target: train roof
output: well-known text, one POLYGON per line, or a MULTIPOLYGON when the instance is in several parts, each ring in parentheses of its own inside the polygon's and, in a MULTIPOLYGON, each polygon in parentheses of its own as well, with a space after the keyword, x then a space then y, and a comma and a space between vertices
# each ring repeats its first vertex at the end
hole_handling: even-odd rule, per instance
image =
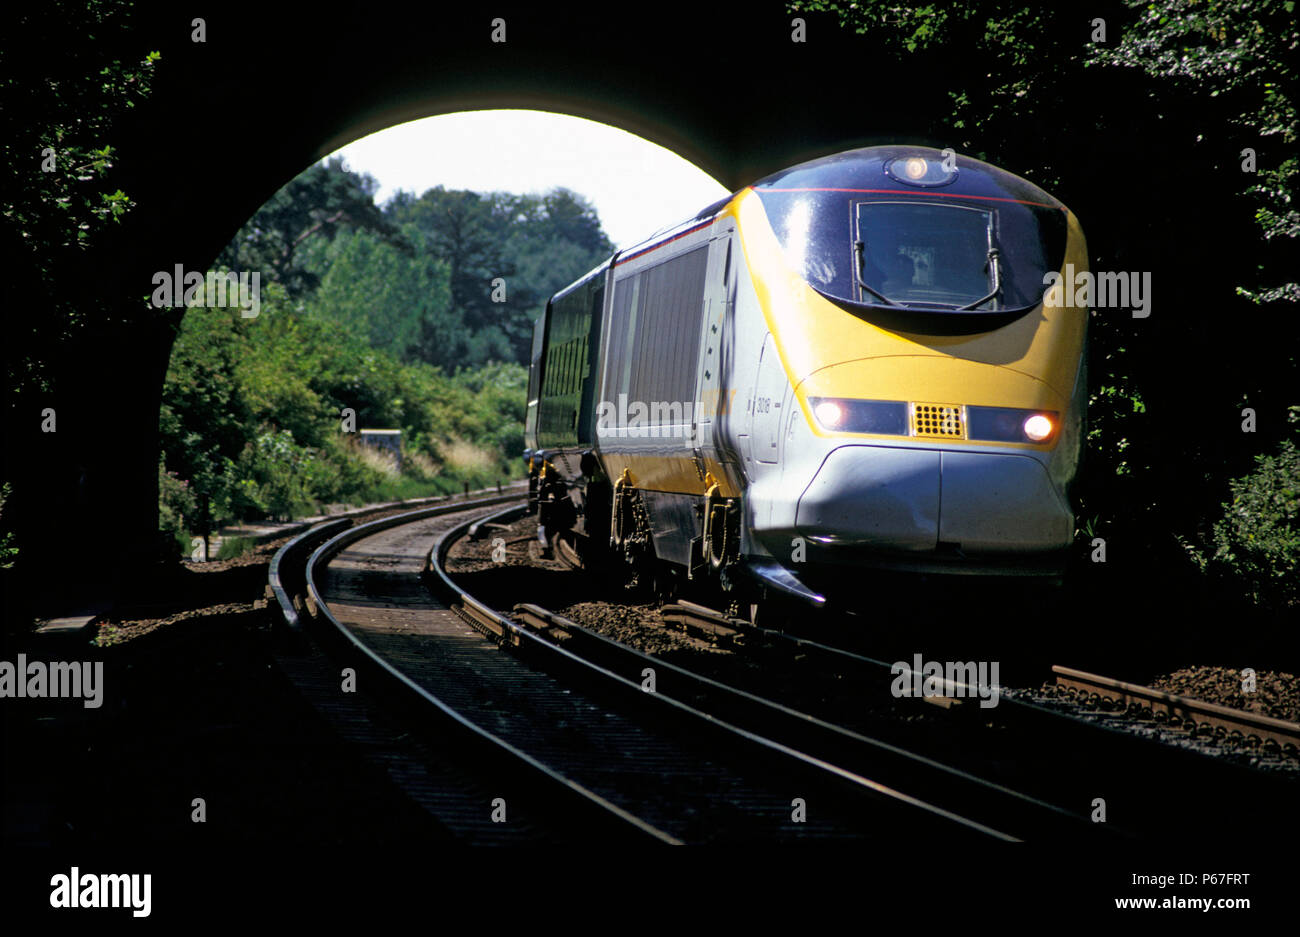
POLYGON ((659 243, 680 235, 684 231, 716 215, 734 198, 736 193, 732 193, 712 203, 689 218, 662 227, 644 239, 616 252, 616 256, 620 261, 633 255, 641 253, 659 243))
POLYGON ((932 190, 936 195, 1008 200, 1030 205, 1066 210, 1064 204, 1039 187, 1007 171, 973 158, 928 147, 899 144, 855 149, 812 160, 781 170, 753 183, 751 187, 761 194, 766 191, 822 190, 887 194, 893 192, 915 194, 920 190, 932 190), (908 161, 918 158, 930 168, 918 181, 909 181, 901 169, 908 161), (944 169, 945 157, 949 167, 955 167, 955 172, 944 169))
POLYGON ((599 264, 570 284, 558 291, 551 298, 549 302, 553 303, 588 283, 592 279, 603 275, 608 270, 613 256, 604 259, 599 264))
MULTIPOLYGON (((760 192, 803 189, 859 191, 876 193, 903 192, 916 194, 918 185, 901 181, 889 172, 896 161, 918 157, 932 164, 942 164, 948 152, 919 145, 893 144, 849 150, 804 162, 769 175, 747 186, 760 192)), ((956 173, 945 173, 941 182, 922 186, 940 195, 1003 199, 1035 206, 1067 210, 1065 205, 1041 188, 1014 174, 979 160, 954 153, 949 165, 955 165, 956 173)), ((736 197, 732 193, 705 207, 691 217, 661 228, 646 238, 616 253, 617 257, 632 255, 679 234, 682 230, 714 216, 736 197)))

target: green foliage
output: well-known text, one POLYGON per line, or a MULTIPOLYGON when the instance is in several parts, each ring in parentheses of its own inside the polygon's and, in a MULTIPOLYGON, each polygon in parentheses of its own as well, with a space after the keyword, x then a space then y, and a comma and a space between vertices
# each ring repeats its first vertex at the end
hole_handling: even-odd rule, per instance
POLYGON ((189 553, 189 525, 195 521, 198 511, 198 501, 189 483, 181 479, 173 472, 168 472, 160 459, 158 476, 159 498, 159 529, 165 536, 165 541, 169 543, 173 541, 179 544, 183 552, 189 553))
POLYGON ((107 0, 72 3, 53 0, 8 12, 0 57, 0 249, 6 261, 6 282, 12 297, 27 313, 8 317, 5 336, 5 392, 14 394, 15 413, 20 395, 48 393, 52 386, 51 366, 70 339, 90 324, 114 319, 110 296, 86 275, 87 253, 106 244, 134 202, 115 180, 118 152, 111 142, 124 117, 151 93, 160 54, 138 43, 131 6, 107 0))
MULTIPOLYGON (((511 339, 516 330, 509 305, 504 310, 491 299, 492 280, 503 277, 508 283, 517 270, 505 251, 507 224, 490 197, 471 192, 448 191, 439 186, 416 198, 393 198, 386 207, 389 215, 420 232, 429 249, 447 264, 454 319, 470 332, 470 359, 473 363, 514 358, 511 339)), ((439 361, 441 336, 433 323, 425 322, 415 350, 424 361, 439 361)))
POLYGON ((423 235, 412 227, 405 234, 415 246, 414 256, 407 256, 368 231, 345 232, 336 237, 328 252, 316 262, 326 267, 312 305, 324 319, 334 322, 374 348, 395 357, 404 357, 428 329, 434 338, 437 351, 431 364, 452 365, 467 359, 470 338, 462 323, 452 316, 448 266, 425 247, 423 235))
POLYGON ((309 513, 318 498, 330 498, 338 493, 338 468, 322 457, 315 449, 298 444, 289 430, 267 430, 246 444, 235 463, 231 479, 233 507, 236 516, 262 516, 283 520, 309 513))
POLYGON ((264 290, 260 316, 244 320, 237 309, 190 309, 180 326, 165 382, 160 420, 164 462, 174 475, 161 475, 162 514, 168 529, 201 534, 234 519, 287 518, 315 512, 324 504, 391 500, 457 490, 465 481, 477 486, 514 476, 522 439, 526 371, 521 365, 499 363, 451 376, 420 362, 404 362, 376 348, 318 311, 316 300, 295 306, 280 286, 272 284, 264 290), (402 428, 408 467, 404 475, 392 479, 369 464, 354 437, 342 432, 342 409, 355 410, 358 428, 402 428), (464 455, 469 446, 479 457, 455 462, 447 454, 464 455))
MULTIPOLYGON (((1296 49, 1300 48, 1300 29, 1293 0, 1279 3, 1248 0, 1208 3, 1191 0, 1133 0, 1128 4, 1137 11, 1136 21, 1111 44, 1094 46, 1086 64, 1118 68, 1134 68, 1192 96, 1222 98, 1215 110, 1225 114, 1224 127, 1214 135, 1221 138, 1231 135, 1260 151, 1257 172, 1241 176, 1254 183, 1243 188, 1255 204, 1255 216, 1265 241, 1300 238, 1300 212, 1293 206, 1300 175, 1300 161, 1293 152, 1297 137, 1298 78, 1296 49)), ((1291 278, 1280 283, 1240 286, 1240 292, 1257 302, 1300 301, 1300 284, 1291 278)), ((1295 275, 1293 264, 1268 273, 1280 277, 1295 275)))
POLYGON ((91 45, 66 45, 59 56, 42 56, 39 65, 46 80, 30 82, 9 58, 27 30, 56 30, 70 36, 99 33, 102 48, 105 34, 125 33, 127 27, 118 4, 101 0, 91 0, 83 4, 47 3, 40 12, 26 11, 0 51, 0 93, 6 101, 22 96, 27 107, 11 109, 22 124, 6 119, 0 137, 0 155, 6 179, 3 215, 48 252, 70 248, 85 249, 107 225, 116 222, 132 203, 122 191, 107 184, 115 153, 113 147, 102 142, 121 115, 150 93, 159 52, 151 51, 125 62, 91 45), (44 118, 36 127, 25 118, 33 112, 44 118), (52 156, 53 169, 42 166, 52 156), (42 152, 47 147, 54 151, 48 156, 42 152))
MULTIPOLYGON (((12 531, 0 528, 0 569, 7 569, 12 567, 19 551, 14 542, 14 535, 12 531)), ((6 481, 0 488, 0 519, 2 519, 4 507, 11 494, 11 485, 6 481)))
MULTIPOLYGON (((1300 606, 1300 450, 1294 440, 1286 439, 1273 454, 1258 455, 1254 472, 1230 482, 1231 502, 1222 505, 1223 516, 1213 524, 1210 550, 1185 545, 1199 568, 1224 582, 1234 591, 1243 590, 1256 604, 1282 609, 1300 606)), ((1300 406, 1290 407, 1291 423, 1300 423, 1300 406)))
POLYGON ((312 166, 281 189, 243 228, 221 255, 220 264, 236 270, 263 270, 295 300, 310 305, 313 314, 374 348, 407 361, 421 361, 451 370, 499 361, 527 362, 533 323, 551 295, 607 257, 612 250, 594 209, 581 195, 559 188, 540 196, 429 189, 421 196, 399 191, 381 210, 372 203, 379 184, 369 175, 350 173, 339 159, 312 166), (504 301, 494 293, 494 282, 504 282, 504 301))
POLYGON ((255 549, 257 544, 253 538, 235 537, 223 539, 215 559, 220 560, 235 559, 248 553, 255 549))
POLYGON ((278 191, 248 222, 221 255, 220 268, 265 271, 260 316, 247 320, 231 309, 190 308, 180 324, 167 374, 159 423, 165 468, 160 470, 161 522, 171 537, 208 532, 232 519, 288 518, 313 512, 325 504, 385 501, 484 486, 515 476, 523 435, 528 356, 534 319, 551 294, 586 272, 613 250, 592 206, 564 188, 538 196, 428 189, 420 198, 400 191, 381 211, 372 202, 379 183, 333 160, 312 166, 278 191), (403 431, 404 469, 400 474, 341 430, 344 409, 355 412, 356 428, 399 428, 403 431), (494 279, 505 278, 505 303, 492 295, 494 279))
POLYGON ((606 258, 613 249, 591 205, 578 194, 561 188, 540 196, 446 190, 439 186, 418 197, 401 191, 386 204, 384 211, 402 225, 423 247, 447 265, 451 303, 444 323, 436 318, 421 320, 421 331, 410 351, 422 360, 447 366, 481 364, 494 360, 528 361, 533 322, 551 295, 606 258), (492 283, 499 278, 506 283, 506 302, 494 302, 492 283))
MULTIPOLYGON (((854 34, 863 60, 887 60, 892 86, 912 91, 922 130, 911 135, 1009 169, 1059 196, 1081 218, 1093 270, 1150 272, 1157 300, 1150 320, 1132 320, 1124 310, 1095 310, 1090 319, 1090 411, 1084 470, 1076 488, 1080 526, 1154 556, 1178 558, 1170 532, 1190 534, 1219 504, 1231 480, 1246 471, 1255 452, 1240 446, 1236 414, 1245 406, 1274 413, 1294 397, 1300 324, 1295 314, 1300 218, 1295 209, 1299 29, 1292 0, 1098 0, 1086 10, 1012 0, 906 6, 887 0, 795 0, 790 10, 822 15, 854 34), (1245 149, 1256 151, 1256 172, 1242 171, 1245 149)), ((1265 449, 1282 441, 1276 422, 1262 424, 1257 439, 1265 449)))
POLYGON ((452 382, 466 398, 477 402, 476 412, 482 415, 479 422, 465 424, 465 428, 473 438, 495 451, 504 454, 507 461, 517 457, 524 447, 524 407, 518 406, 525 398, 527 391, 527 369, 516 364, 494 363, 479 369, 458 372, 452 382))
POLYGON ((369 231, 389 244, 408 253, 411 249, 394 226, 372 202, 379 185, 370 175, 349 172, 338 157, 308 168, 279 190, 245 225, 223 252, 217 262, 236 270, 264 270, 278 283, 295 294, 307 293, 319 284, 318 274, 303 263, 306 245, 313 241, 330 241, 344 228, 369 231))

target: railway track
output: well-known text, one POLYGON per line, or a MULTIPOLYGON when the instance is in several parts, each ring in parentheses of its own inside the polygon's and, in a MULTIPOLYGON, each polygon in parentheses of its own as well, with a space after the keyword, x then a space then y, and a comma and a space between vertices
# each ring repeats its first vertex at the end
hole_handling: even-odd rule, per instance
MULTIPOLYGON (((459 609, 483 634, 518 653, 535 653, 541 648, 579 662, 587 669, 614 675, 626 686, 645 688, 647 676, 653 674, 654 692, 640 696, 651 705, 671 708, 683 733, 699 733, 703 727, 743 731, 769 744, 909 795, 953 814, 1011 834, 1013 838, 1048 837, 1057 839, 1096 834, 1081 815, 829 721, 812 716, 754 693, 746 692, 623 645, 533 604, 520 605, 507 615, 465 592, 445 569, 444 556, 462 531, 454 529, 438 539, 428 558, 429 574, 460 599, 459 609)), ((523 512, 510 508, 463 530, 473 538, 481 528, 501 529, 501 522, 523 512)))
MULTIPOLYGON (((419 576, 430 538, 444 544, 470 526, 462 511, 428 509, 343 530, 319 530, 279 558, 277 596, 290 630, 296 625, 317 635, 332 657, 354 664, 357 681, 394 706, 441 763, 444 777, 452 766, 463 776, 458 799, 481 821, 492 812, 511 825, 521 816, 532 836, 544 840, 627 839, 664 842, 860 840, 887 835, 941 835, 1010 840, 1017 837, 792 748, 705 716, 539 639, 502 617, 527 654, 503 655, 421 584, 419 576), (694 735, 680 733, 683 719, 693 723, 694 735), (302 563, 301 581, 292 573, 302 563)), ((466 840, 480 841, 470 820, 454 810, 442 821, 466 840)), ((491 611, 470 597, 468 607, 491 611)), ((423 801, 438 814, 432 794, 423 801)))
POLYGON ((808 714, 771 699, 729 686, 706 676, 623 645, 536 605, 516 605, 512 620, 614 672, 627 674, 630 679, 651 669, 656 675, 657 691, 683 703, 706 718, 721 719, 831 763, 873 778, 967 817, 979 817, 983 823, 1014 832, 1017 838, 1080 835, 1083 816, 847 727, 808 714))
MULTIPOLYGON (((1154 737, 1135 735, 1114 724, 1101 724, 1040 704, 1034 694, 1004 693, 995 710, 980 712, 968 687, 956 684, 957 695, 930 698, 957 731, 984 733, 977 760, 1025 766, 1024 750, 1032 751, 1041 770, 997 775, 1007 783, 1056 803, 1078 803, 1104 793, 1128 807, 1127 817, 1114 818, 1138 835, 1178 836, 1187 826, 1186 818, 1215 803, 1217 816, 1224 822, 1277 822, 1277 816, 1295 817, 1287 806, 1300 791, 1295 779, 1260 773, 1192 750, 1158 742, 1154 737)), ((1295 759, 1300 729, 1296 724, 1191 699, 1054 664, 1056 695, 1108 711, 1147 715, 1157 724, 1184 728, 1194 737, 1236 740, 1295 759)), ((894 664, 796 635, 760 627, 687 601, 663 608, 664 618, 690 635, 749 653, 774 653, 789 667, 801 660, 809 684, 831 680, 880 687, 892 678, 894 664)), ((967 763, 954 753, 957 764, 967 763)))
MULTIPOLYGON (((413 512, 354 527, 345 521, 322 524, 283 549, 272 566, 273 587, 289 633, 307 631, 323 648, 316 666, 336 681, 339 661, 347 661, 384 711, 397 713, 401 737, 418 739, 419 751, 384 755, 395 778, 457 837, 470 842, 573 841, 702 842, 860 840, 892 832, 1051 842, 1123 834, 1177 835, 1187 827, 1185 810, 1204 805, 1207 791, 1236 804, 1222 818, 1247 823, 1269 815, 1296 788, 1280 788, 1196 756, 1087 724, 1051 709, 1004 696, 995 710, 984 710, 957 694, 916 704, 948 726, 925 746, 907 732, 874 732, 872 722, 841 710, 804 712, 792 699, 734 685, 632 649, 532 603, 503 610, 492 596, 468 595, 444 569, 447 550, 461 537, 497 534, 522 506, 485 513, 503 498, 413 512), (1089 808, 1104 794, 1113 805, 1107 826, 1087 822, 1089 808), (943 744, 978 737, 970 759, 943 744), (489 805, 500 803, 507 821, 497 822, 489 805), (1169 777, 1169 786, 1152 785, 1152 777, 1169 777)), ((756 658, 811 683, 829 680, 869 696, 888 686, 889 663, 682 602, 664 608, 664 619, 694 637, 756 658)), ((344 705, 327 680, 315 679, 321 707, 344 705)), ((356 714, 337 720, 356 734, 356 714)), ((361 731, 362 747, 375 747, 361 731)))
POLYGON ((1173 694, 1161 690, 1057 665, 1052 668, 1056 685, 1074 697, 1085 699, 1109 710, 1122 709, 1132 713, 1148 714, 1156 722, 1185 729, 1193 735, 1203 734, 1222 739, 1234 739, 1263 748, 1271 747, 1293 758, 1300 756, 1300 724, 1173 694))
MULTIPOLYGON (((676 674, 687 687, 681 694, 715 694, 708 705, 728 713, 716 684, 727 683, 726 690, 768 697, 773 707, 796 710, 819 725, 815 732, 785 712, 784 732, 821 746, 821 756, 856 764, 843 749, 853 736, 863 736, 983 780, 989 787, 1010 791, 1076 816, 1082 814, 1139 837, 1186 838, 1201 827, 1191 817, 1212 816, 1224 829, 1233 824, 1276 823, 1279 816, 1295 819, 1290 806, 1298 792, 1294 776, 1260 771, 1163 743, 1040 703, 1028 692, 1005 689, 995 708, 983 709, 969 686, 950 685, 944 697, 895 699, 889 691, 896 665, 789 632, 759 626, 686 601, 660 608, 661 618, 693 639, 732 653, 687 655, 696 674, 676 674)), ((517 603, 513 619, 555 642, 588 653, 608 666, 634 674, 662 658, 641 655, 545 608, 517 603)), ((1038 835, 1049 840, 1060 838, 1050 824, 1042 824, 1038 835)), ((1003 825, 1014 825, 1012 814, 1003 814, 1003 825)), ((780 738, 780 728, 765 729, 780 738)))
MULTIPOLYGON (((399 788, 438 820, 450 838, 484 844, 522 844, 543 841, 564 841, 534 809, 534 801, 546 808, 561 804, 577 819, 574 841, 654 840, 654 835, 586 803, 543 774, 539 778, 471 730, 443 716, 416 687, 390 672, 384 662, 360 650, 323 610, 309 571, 320 547, 352 531, 355 521, 344 518, 321 523, 285 544, 271 561, 268 587, 280 611, 283 639, 276 659, 280 668, 346 743, 386 771, 399 788), (508 823, 494 822, 490 804, 505 794, 508 823), (345 670, 350 667, 359 692, 343 691, 345 670), (513 797, 521 782, 538 792, 513 797), (463 771, 465 761, 478 765, 477 774, 463 771)), ((433 524, 447 523, 519 496, 509 495, 441 505, 418 512, 406 512, 400 524, 416 513, 433 524)), ((390 519, 357 527, 383 527, 394 522, 390 519)))

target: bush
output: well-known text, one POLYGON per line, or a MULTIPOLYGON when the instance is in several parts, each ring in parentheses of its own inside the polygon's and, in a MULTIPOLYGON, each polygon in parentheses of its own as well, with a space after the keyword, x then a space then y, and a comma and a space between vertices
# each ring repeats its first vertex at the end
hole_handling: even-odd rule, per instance
MULTIPOLYGON (((13 566, 19 551, 15 545, 13 532, 8 530, 0 530, 0 569, 7 569, 13 566)), ((7 482, 0 486, 0 516, 3 516, 3 508, 11 493, 11 485, 7 482)))
POLYGON ((174 472, 160 472, 160 525, 178 539, 216 529, 230 520, 284 519, 318 513, 322 505, 396 500, 483 486, 518 474, 517 457, 521 447, 528 370, 519 364, 492 364, 450 376, 426 363, 405 361, 370 348, 334 323, 288 301, 278 284, 267 286, 258 320, 243 320, 236 311, 193 309, 182 320, 165 385, 160 420, 165 462, 174 472), (361 427, 401 428, 405 455, 400 472, 385 456, 361 445, 354 430, 361 427), (353 431, 344 431, 343 411, 353 410, 353 431))
POLYGON ((223 539, 216 557, 217 560, 225 560, 238 558, 256 549, 257 544, 255 538, 236 537, 223 539))
POLYGON ((297 444, 289 430, 263 431, 245 447, 235 466, 235 490, 236 509, 240 516, 259 515, 272 518, 288 520, 299 514, 310 513, 319 497, 332 495, 337 487, 338 469, 319 457, 317 450, 297 444))
POLYGON ((178 553, 188 554, 190 541, 189 528, 197 518, 198 510, 197 498, 189 483, 181 479, 173 472, 167 471, 164 463, 160 461, 158 469, 159 513, 158 529, 162 535, 159 541, 169 546, 174 543, 179 546, 178 553))
MULTIPOLYGON (((1223 504, 1224 514, 1212 527, 1212 553, 1189 547, 1193 559, 1202 570, 1235 588, 1243 589, 1255 604, 1280 609, 1300 606, 1300 526, 1296 517, 1300 511, 1300 451, 1293 440, 1284 440, 1275 454, 1256 456, 1256 471, 1230 482, 1231 504, 1223 504)), ((1300 422, 1300 406, 1291 407, 1290 422, 1300 422)))

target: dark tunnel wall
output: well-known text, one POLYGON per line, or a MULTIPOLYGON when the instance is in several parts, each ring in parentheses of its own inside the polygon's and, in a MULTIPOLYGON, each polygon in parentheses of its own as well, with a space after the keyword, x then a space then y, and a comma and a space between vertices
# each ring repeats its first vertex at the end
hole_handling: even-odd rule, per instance
MULTIPOLYGON (((909 77, 904 94, 869 54, 870 40, 847 36, 829 22, 808 18, 808 42, 791 42, 791 17, 778 2, 708 6, 556 7, 499 4, 483 10, 372 4, 288 11, 242 2, 205 10, 153 2, 139 5, 121 52, 125 60, 157 48, 162 54, 151 96, 116 127, 116 183, 137 202, 117 233, 85 258, 83 286, 111 299, 119 321, 84 335, 54 363, 58 433, 41 434, 36 413, 12 435, 5 471, 26 494, 13 512, 28 545, 22 576, 45 615, 103 606, 152 551, 156 520, 157 415, 177 311, 149 309, 145 303, 155 270, 204 270, 243 223, 283 184, 320 157, 354 139, 407 120, 472 108, 531 108, 569 113, 618 126, 674 150, 733 189, 797 161, 850 147, 894 140, 945 146, 919 132, 946 103, 951 77, 940 62, 909 77), (53 587, 54 578, 86 539, 105 545, 86 561, 79 595, 53 587), (206 20, 206 43, 191 42, 192 17, 206 20), (493 17, 506 20, 506 43, 491 42, 493 17)), ((37 286, 18 277, 15 300, 38 309, 48 300, 37 286)))

